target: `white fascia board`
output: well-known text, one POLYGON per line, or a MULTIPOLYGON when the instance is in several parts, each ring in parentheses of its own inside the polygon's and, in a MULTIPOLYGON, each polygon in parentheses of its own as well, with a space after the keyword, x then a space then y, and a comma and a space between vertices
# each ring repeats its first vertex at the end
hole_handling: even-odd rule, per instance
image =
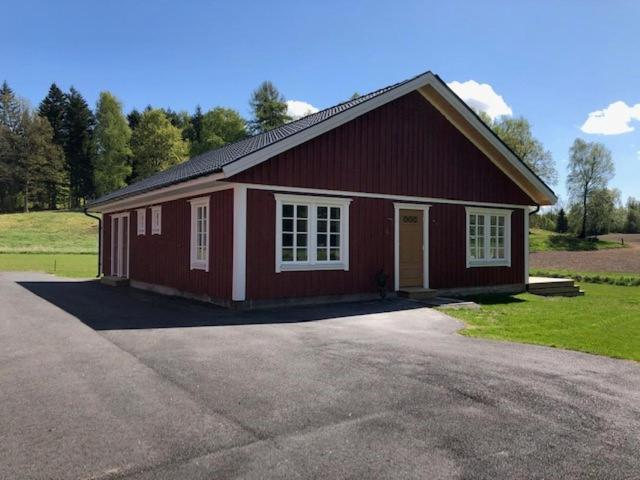
POLYGON ((89 210, 95 212, 104 213, 108 213, 137 208, 143 206, 162 203, 182 198, 206 193, 225 189, 232 188, 232 184, 220 183, 219 180, 223 178, 223 174, 217 173, 186 182, 162 188, 119 200, 117 199, 95 206, 90 206, 89 210))
POLYGON ((460 114, 488 141, 537 189, 543 192, 554 205, 557 201, 557 197, 553 191, 524 165, 522 161, 516 157, 512 151, 503 144, 476 115, 470 112, 462 100, 439 82, 430 82, 430 86, 448 102, 460 114))

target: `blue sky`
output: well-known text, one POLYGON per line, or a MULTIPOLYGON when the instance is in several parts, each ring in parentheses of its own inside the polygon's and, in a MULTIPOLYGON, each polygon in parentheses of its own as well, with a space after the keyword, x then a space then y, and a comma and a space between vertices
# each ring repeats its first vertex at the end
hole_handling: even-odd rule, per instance
POLYGON ((532 122, 535 135, 552 151, 560 173, 560 182, 553 188, 565 199, 565 177, 568 149, 576 137, 600 141, 612 150, 617 174, 611 185, 622 190, 623 198, 640 195, 640 55, 638 47, 640 2, 629 1, 407 2, 350 1, 292 2, 136 1, 21 1, 2 5, 3 27, 0 31, 0 80, 5 78, 16 91, 36 106, 53 80, 65 89, 73 85, 94 105, 100 90, 109 90, 122 100, 126 110, 152 105, 192 111, 197 103, 206 108, 219 105, 235 108, 247 117, 249 93, 263 80, 271 79, 288 99, 304 101, 318 108, 330 106, 357 92, 364 93, 430 69, 448 82, 488 84, 479 94, 496 93, 477 100, 492 105, 501 99, 514 115, 523 115, 532 122), (581 131, 591 112, 603 111, 585 127, 589 134, 581 131))

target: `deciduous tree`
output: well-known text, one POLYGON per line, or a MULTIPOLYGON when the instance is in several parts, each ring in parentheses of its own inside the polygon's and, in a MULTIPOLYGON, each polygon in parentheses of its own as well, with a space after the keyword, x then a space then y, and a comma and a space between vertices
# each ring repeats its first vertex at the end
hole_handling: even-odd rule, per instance
POLYGON ((588 204, 595 192, 606 189, 609 181, 614 175, 614 166, 610 152, 602 143, 592 142, 587 142, 581 139, 576 139, 570 149, 569 170, 567 181, 567 188, 574 201, 580 204, 582 217, 580 231, 580 236, 584 238, 587 236, 587 224, 589 213, 588 204))
POLYGON ((126 180, 132 170, 130 161, 132 154, 130 144, 132 132, 122 111, 122 104, 110 92, 101 92, 96 109, 96 125, 93 137, 95 155, 94 160, 94 180, 97 197, 126 185, 126 180))
POLYGON ((181 131, 170 123, 163 111, 156 108, 143 113, 137 126, 132 135, 131 143, 134 159, 134 176, 136 180, 144 178, 182 162, 188 157, 188 143, 182 139, 181 131))
POLYGON ((191 145, 191 154, 192 156, 241 140, 247 136, 246 122, 235 110, 221 107, 216 107, 205 114, 202 119, 201 124, 200 141, 194 141, 191 145))

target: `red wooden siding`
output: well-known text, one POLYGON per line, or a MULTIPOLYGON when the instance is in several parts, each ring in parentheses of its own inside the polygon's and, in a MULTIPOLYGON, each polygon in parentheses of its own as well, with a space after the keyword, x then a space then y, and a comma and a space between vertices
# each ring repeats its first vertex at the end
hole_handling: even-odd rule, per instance
MULTIPOLYGON (((275 200, 273 192, 249 189, 247 203, 247 299, 255 299, 365 293, 376 292, 375 275, 382 268, 389 276, 388 286, 393 290, 394 256, 394 201, 388 200, 355 197, 350 207, 349 244, 349 271, 327 271, 275 272, 275 200)), ((431 288, 451 288, 523 283, 523 209, 513 210, 512 221, 512 267, 484 267, 466 268, 466 213, 464 205, 432 204, 430 211, 429 234, 429 275, 431 288)))
POLYGON ((524 232, 523 217, 524 213, 522 209, 513 210, 511 221, 511 267, 480 267, 466 268, 466 214, 465 207, 461 205, 441 204, 433 204, 429 213, 429 259, 430 287, 438 289, 447 288, 469 287, 524 283, 524 246, 523 242, 524 232))
POLYGON ((392 274, 394 257, 393 246, 393 203, 384 200, 360 198, 354 199, 350 207, 350 245, 349 256, 350 270, 287 272, 275 273, 275 199, 272 192, 249 189, 247 193, 247 299, 260 299, 286 297, 303 297, 325 295, 354 294, 376 291, 375 276, 380 269, 392 274))
POLYGON ((530 205, 535 203, 434 107, 417 92, 412 92, 339 127, 233 177, 233 181, 274 185, 440 198, 470 201, 530 205))
MULTIPOLYGON (((130 210, 130 236, 130 279, 173 288, 181 291, 207 295, 216 299, 231 299, 232 282, 233 234, 233 193, 231 189, 210 193, 209 271, 190 270, 190 223, 191 209, 188 199, 181 199, 159 204, 162 208, 161 235, 151 235, 151 210, 147 207, 146 218, 146 234, 137 236, 137 209, 130 210)), ((110 235, 105 228, 106 237, 104 274, 109 274, 110 266, 110 235)), ((108 220, 104 224, 110 224, 110 216, 106 216, 108 220)))

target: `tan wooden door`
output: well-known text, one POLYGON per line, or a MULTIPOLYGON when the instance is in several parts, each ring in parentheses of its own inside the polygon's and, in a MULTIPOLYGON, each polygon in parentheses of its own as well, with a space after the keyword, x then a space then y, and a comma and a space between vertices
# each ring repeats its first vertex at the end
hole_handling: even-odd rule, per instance
POLYGON ((423 287, 423 212, 420 210, 408 210, 400 209, 399 215, 399 287, 423 287))

